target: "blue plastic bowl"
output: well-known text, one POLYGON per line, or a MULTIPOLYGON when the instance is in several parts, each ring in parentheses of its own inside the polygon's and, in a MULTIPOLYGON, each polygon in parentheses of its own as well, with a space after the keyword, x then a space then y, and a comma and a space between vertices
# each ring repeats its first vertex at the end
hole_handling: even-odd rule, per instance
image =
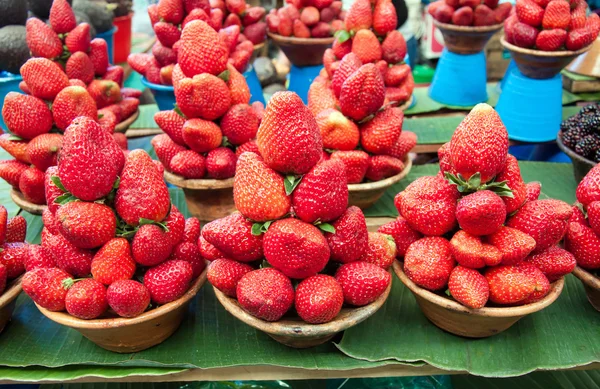
POLYGON ((98 33, 96 34, 96 38, 101 38, 105 40, 107 44, 109 61, 112 65, 113 61, 114 55, 114 35, 117 30, 117 27, 113 27, 113 28, 109 30, 102 33, 98 33))
POLYGON ((251 96, 250 103, 257 102, 255 101, 261 102, 264 106, 265 102, 262 87, 259 80, 255 70, 252 65, 249 65, 247 70, 243 74, 245 78, 249 88, 251 96))
POLYGON ((488 100, 486 85, 487 79, 485 54, 482 52, 475 54, 464 55, 452 53, 445 48, 438 63, 429 91, 429 96, 434 100, 442 104, 454 106, 469 107, 488 100))
POLYGON ((299 67, 292 65, 290 72, 288 76, 289 80, 288 90, 292 91, 298 94, 305 104, 307 104, 308 93, 310 86, 315 78, 319 75, 322 68, 323 70, 323 65, 299 67))
POLYGON ((156 102, 160 111, 168 110, 172 110, 176 103, 173 86, 169 86, 156 84, 148 82, 145 77, 141 77, 141 81, 144 86, 150 89, 154 96, 156 102))
MULTIPOLYGON (((22 92, 19 88, 19 84, 22 80, 22 76, 2 71, 0 74, 0 112, 1 112, 6 95, 10 92, 22 92)), ((2 115, 0 115, 0 124, 4 130, 8 130, 4 122, 2 115)))
POLYGON ((496 109, 508 131, 510 139, 525 142, 548 142, 556 139, 562 119, 562 82, 560 74, 550 79, 532 79, 525 76, 515 67, 504 77, 506 80, 497 104, 496 109))

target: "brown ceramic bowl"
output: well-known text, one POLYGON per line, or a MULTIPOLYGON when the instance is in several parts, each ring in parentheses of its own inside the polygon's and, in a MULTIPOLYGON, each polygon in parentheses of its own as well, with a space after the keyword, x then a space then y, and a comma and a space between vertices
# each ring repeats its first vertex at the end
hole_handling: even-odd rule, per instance
POLYGON ((392 282, 377 300, 365 306, 356 308, 342 308, 341 312, 330 322, 322 324, 309 324, 297 317, 287 317, 275 322, 264 321, 246 312, 239 304, 237 300, 226 295, 213 287, 217 298, 226 310, 235 317, 248 325, 265 333, 278 342, 293 348, 309 348, 323 344, 330 340, 338 333, 356 325, 365 320, 379 310, 388 298, 391 288, 392 282))
POLYGON ((513 307, 486 307, 479 309, 471 309, 449 298, 441 296, 418 286, 410 280, 403 270, 403 262, 395 261, 393 267, 394 271, 398 277, 413 294, 424 315, 435 325, 441 329, 456 335, 471 338, 482 338, 491 336, 506 330, 526 315, 539 311, 553 303, 559 297, 564 285, 564 279, 562 278, 551 285, 551 289, 547 296, 541 300, 531 304, 513 307))
POLYGON ((376 203, 390 187, 408 175, 412 167, 412 160, 407 156, 404 161, 405 167, 399 174, 380 181, 357 184, 348 184, 349 195, 348 206, 352 205, 357 206, 362 209, 367 209, 376 203))
POLYGON ((522 48, 509 43, 502 36, 501 44, 512 53, 511 55, 521 73, 529 78, 538 79, 548 79, 554 77, 574 59, 581 54, 589 50, 592 45, 586 47, 576 51, 554 51, 552 52, 522 48))
POLYGON ((48 205, 43 205, 35 204, 26 200, 22 193, 14 189, 10 189, 10 194, 11 198, 16 205, 20 208, 32 214, 41 215, 48 205))
POLYGON ((269 32, 268 35, 271 40, 281 49, 292 64, 299 67, 306 66, 312 66, 321 65, 323 60, 323 55, 326 50, 331 47, 335 38, 334 37, 324 38, 305 38, 287 37, 269 32))
POLYGON ((7 284, 6 288, 3 294, 0 295, 0 334, 4 329, 5 327, 11 319, 16 304, 16 300, 22 290, 21 279, 20 277, 7 284))
POLYGON ((600 279, 577 265, 572 273, 581 281, 584 286, 588 300, 593 307, 598 311, 600 311, 600 279))
POLYGON ((498 31, 503 28, 503 23, 489 26, 460 26, 438 22, 434 18, 433 23, 441 32, 444 38, 444 45, 450 52, 463 55, 474 54, 481 52, 491 37, 498 31))
POLYGON ((131 124, 135 122, 139 115, 139 110, 138 110, 128 118, 121 122, 116 125, 114 132, 118 132, 123 133, 131 126, 131 124))
POLYGON ((195 280, 188 291, 179 299, 146 312, 136 318, 124 318, 116 317, 85 320, 76 318, 65 312, 53 312, 37 306, 41 313, 54 322, 77 330, 85 337, 102 348, 119 353, 129 353, 141 351, 160 344, 175 332, 181 323, 187 311, 188 306, 206 280, 207 269, 195 280))
POLYGON ((559 131, 557 138, 557 145, 572 161, 574 176, 577 183, 579 183, 585 176, 597 163, 594 162, 576 153, 564 144, 562 140, 562 131, 559 131))

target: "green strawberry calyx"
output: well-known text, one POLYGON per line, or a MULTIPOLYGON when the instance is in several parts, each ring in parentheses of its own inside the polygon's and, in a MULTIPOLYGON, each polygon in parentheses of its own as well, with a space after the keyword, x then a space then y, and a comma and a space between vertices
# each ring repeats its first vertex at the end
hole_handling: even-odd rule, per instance
POLYGON ((67 290, 71 288, 78 280, 76 280, 72 278, 66 278, 62 280, 62 285, 65 290, 67 290))
POLYGON ((289 175, 285 177, 284 182, 285 189, 286 193, 286 195, 290 196, 302 180, 303 176, 302 176, 289 175))
POLYGON ((467 180, 459 173, 455 175, 445 171, 444 175, 449 184, 456 185, 458 191, 463 194, 468 194, 483 190, 489 190, 502 197, 514 198, 513 192, 506 181, 497 182, 493 179, 486 183, 481 183, 481 176, 479 172, 475 173, 467 180))
POLYGON ((343 43, 350 39, 351 37, 351 33, 345 30, 338 30, 334 35, 337 39, 339 43, 343 43))
POLYGON ((335 227, 332 224, 323 222, 319 219, 317 219, 313 224, 322 231, 334 234, 336 231, 335 227))
POLYGON ((251 231, 252 235, 257 236, 259 236, 268 231, 268 229, 273 222, 274 221, 267 221, 265 222, 257 222, 253 223, 251 231))
POLYGON ((54 200, 54 203, 62 205, 64 205, 70 202, 74 201, 78 201, 79 199, 66 190, 60 179, 60 177, 55 175, 51 177, 51 180, 57 188, 63 192, 63 193, 54 200))
POLYGON ((150 219, 140 218, 137 226, 132 226, 128 224, 117 215, 117 225, 116 236, 125 238, 127 239, 132 238, 143 225, 153 224, 158 226, 162 228, 165 232, 169 232, 168 226, 164 223, 160 222, 150 219))

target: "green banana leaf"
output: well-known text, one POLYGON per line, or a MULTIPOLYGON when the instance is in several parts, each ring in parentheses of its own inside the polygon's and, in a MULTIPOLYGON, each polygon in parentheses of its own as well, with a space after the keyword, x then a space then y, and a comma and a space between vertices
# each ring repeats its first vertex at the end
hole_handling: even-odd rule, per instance
POLYGON ((547 372, 535 372, 524 376, 509 378, 498 379, 470 376, 462 375, 452 376, 451 379, 454 389, 478 389, 482 388, 491 389, 548 389, 552 388, 571 389, 596 389, 600 388, 600 371, 549 371, 547 372))
MULTIPOLYGON (((20 367, 0 367, 0 377, 4 380, 18 382, 32 382, 55 381, 61 382, 73 380, 84 377, 88 377, 111 379, 117 379, 134 375, 137 376, 160 376, 178 373, 185 371, 187 369, 175 368, 141 367, 90 366, 77 366, 75 365, 50 369, 38 366, 20 367)), ((51 385, 43 387, 49 389, 51 385)))

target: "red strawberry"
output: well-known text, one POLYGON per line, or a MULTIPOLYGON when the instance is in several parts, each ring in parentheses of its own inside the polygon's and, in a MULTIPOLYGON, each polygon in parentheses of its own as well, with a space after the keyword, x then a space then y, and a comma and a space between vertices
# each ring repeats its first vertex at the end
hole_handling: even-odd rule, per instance
POLYGON ((320 13, 318 9, 315 7, 309 6, 302 9, 300 15, 300 21, 304 24, 309 27, 311 27, 315 25, 319 22, 320 18, 320 13))
POLYGON ((473 9, 477 7, 476 6, 480 4, 482 2, 479 0, 459 0, 459 7, 467 6, 473 9))
POLYGON ((215 247, 207 241, 201 235, 198 241, 198 246, 200 250, 202 256, 206 259, 210 261, 225 257, 226 256, 215 247))
POLYGON ((572 272, 577 263, 575 257, 567 251, 557 246, 552 246, 546 250, 532 255, 526 259, 526 262, 534 265, 541 270, 543 274, 547 277, 550 282, 553 282, 566 275, 572 272))
POLYGON ((218 35, 209 25, 202 21, 194 21, 187 24, 181 36, 181 40, 178 57, 179 63, 184 73, 189 77, 202 73, 208 73, 213 75, 217 75, 226 70, 228 51, 224 44, 215 44, 215 42, 220 42, 218 35))
POLYGON ((526 197, 527 201, 534 201, 538 199, 541 193, 541 183, 539 182, 531 182, 526 184, 526 197))
POLYGON ((397 17, 396 10, 393 4, 390 0, 383 0, 377 2, 374 10, 373 17, 373 28, 376 33, 381 36, 384 36, 388 33, 395 30, 397 26, 397 17))
POLYGON ((106 285, 109 285, 116 281, 120 280, 131 279, 135 273, 136 265, 131 255, 131 249, 127 240, 123 238, 113 238, 106 243, 95 255, 91 264, 91 272, 94 279, 106 285))
POLYGON ((29 142, 25 140, 10 140, 11 135, 7 133, 0 135, 0 146, 18 161, 27 164, 31 163, 29 156, 27 152, 27 147, 29 142))
POLYGON ((373 264, 359 261, 345 264, 338 268, 335 274, 335 278, 342 288, 345 303, 357 306, 363 306, 371 303, 381 296, 391 283, 391 276, 388 272, 373 264))
POLYGON ((214 260, 209 266, 207 273, 207 278, 211 284, 225 294, 231 297, 236 297, 236 290, 239 280, 245 275, 254 270, 249 265, 228 259, 224 258, 214 260))
POLYGON ((506 162, 502 170, 496 177, 495 182, 501 182, 506 181, 507 186, 512 190, 513 197, 502 196, 502 199, 506 205, 506 212, 509 214, 517 210, 525 203, 527 194, 527 188, 521 176, 520 170, 517 159, 513 156, 509 154, 506 160, 506 162))
POLYGON ((157 8, 158 16, 165 21, 169 23, 178 24, 183 20, 185 13, 184 6, 182 0, 161 0, 158 4, 157 8))
POLYGON ((404 259, 404 271, 409 278, 418 285, 429 290, 438 290, 443 288, 447 285, 450 274, 455 265, 455 260, 453 259, 449 242, 445 239, 440 237, 425 237, 412 244, 407 250, 404 259))
POLYGON ((144 312, 150 303, 150 293, 146 287, 139 282, 132 280, 117 280, 108 287, 106 294, 107 301, 110 308, 120 316, 129 318, 138 316, 144 312))
MULTIPOLYGON (((362 62, 355 53, 350 53, 342 58, 340 62, 339 67, 333 76, 332 81, 331 87, 334 92, 336 97, 339 97, 344 83, 350 76, 362 66, 362 62)), ((338 104, 334 104, 332 108, 338 104)))
POLYGON ((101 283, 93 279, 84 279, 73 283, 72 281, 65 283, 69 288, 65 298, 65 306, 68 313, 73 316, 84 320, 94 319, 102 315, 107 310, 108 306, 106 295, 106 287, 101 283))
MULTIPOLYGON (((570 7, 568 3, 564 1, 551 1, 546 7, 543 16, 542 22, 542 26, 544 30, 556 29, 565 29, 569 27, 571 19, 570 12, 570 7)), ((518 11, 518 5, 517 8, 518 11)))
POLYGON ((294 302, 294 289, 289 279, 279 271, 273 268, 265 268, 248 272, 237 282, 236 293, 238 301, 242 308, 260 319, 268 321, 277 321, 291 308, 294 302))
POLYGON ((494 11, 495 23, 503 23, 509 16, 511 12, 512 8, 512 4, 510 3, 503 3, 498 5, 495 9, 491 7, 494 11))
POLYGON ((134 261, 143 266, 155 266, 163 262, 168 258, 172 251, 173 247, 168 237, 165 233, 162 228, 156 225, 148 224, 146 225, 142 225, 134 236, 131 245, 131 250, 134 261))
POLYGON ((185 142, 183 138, 183 127, 186 119, 173 110, 163 111, 158 112, 154 115, 154 119, 158 126, 170 137, 172 141, 180 145, 185 145, 185 142))
POLYGON ((194 243, 185 242, 181 242, 175 246, 169 260, 182 260, 188 262, 192 267, 192 278, 194 279, 198 277, 204 270, 206 266, 206 262, 202 257, 198 246, 194 243))
POLYGON ((143 283, 148 289, 150 293, 152 301, 157 304, 162 305, 176 300, 183 296, 188 289, 191 281, 193 271, 192 267, 188 262, 180 260, 170 260, 148 270, 144 277, 143 283))
POLYGON ((397 253, 396 245, 393 238, 389 235, 378 232, 368 232, 368 245, 366 250, 359 260, 365 262, 372 263, 386 270, 392 265, 397 253))
POLYGON ((417 136, 414 132, 406 131, 402 131, 398 139, 393 147, 388 151, 389 155, 399 159, 403 161, 410 151, 416 146, 417 142, 417 136))
POLYGON ((368 0, 358 0, 353 2, 346 16, 345 21, 346 26, 349 32, 350 31, 356 32, 363 29, 368 29, 372 27, 373 19, 370 1, 368 0))
POLYGON ((470 308, 477 309, 484 307, 489 297, 489 286, 486 278, 476 270, 471 269, 460 266, 458 266, 452 270, 448 282, 448 286, 451 296, 462 304, 470 308))
POLYGON ((495 233, 487 237, 487 242, 499 249, 502 253, 502 265, 516 265, 523 261, 536 247, 535 239, 520 230, 508 227, 500 227, 500 229, 495 233))
POLYGON ((587 212, 589 225, 596 234, 600 237, 600 201, 595 201, 587 205, 587 212))
POLYGON ((104 81, 105 80, 110 80, 116 82, 120 87, 123 85, 124 77, 124 71, 122 67, 120 66, 110 66, 106 68, 106 72, 103 76, 104 81))
POLYGON ((210 121, 199 119, 190 119, 183 125, 183 138, 187 145, 193 150, 199 153, 205 153, 221 145, 222 141, 222 134, 220 128, 214 123, 210 121))
POLYGON ((7 271, 5 266, 1 264, 0 265, 0 295, 5 292, 7 281, 7 271))
POLYGON ((532 294, 527 298, 519 304, 528 304, 533 303, 540 300, 548 294, 551 288, 550 283, 546 276, 534 265, 527 262, 522 262, 519 266, 526 274, 530 278, 534 284, 534 290, 532 294))
POLYGON ((593 13, 587 18, 586 22, 585 27, 592 32, 592 37, 597 37, 599 32, 600 32, 600 17, 597 13, 593 13))
POLYGON ((525 23, 520 22, 516 22, 512 27, 512 32, 511 34, 513 43, 520 47, 527 48, 531 48, 535 45, 538 33, 537 29, 525 23))
MULTIPOLYGON (((63 190, 58 187, 53 181, 52 178, 54 176, 58 176, 58 166, 52 166, 47 169, 44 177, 44 181, 45 197, 47 202, 48 208, 53 215, 59 207, 59 204, 55 203, 56 198, 63 194, 63 190)), ((55 234, 56 232, 52 232, 55 234)))
POLYGON ((385 61, 391 64, 395 64, 400 63, 404 61, 407 51, 407 47, 406 42, 402 34, 398 31, 394 30, 388 34, 384 40, 381 45, 382 51, 382 56, 385 61))
POLYGON ((103 129, 109 133, 113 133, 119 121, 116 116, 114 112, 108 108, 101 109, 97 111, 99 119, 98 118, 98 123, 103 129))
POLYGON ((64 41, 67 48, 70 53, 82 52, 86 53, 89 51, 91 38, 90 31, 90 24, 83 22, 78 25, 72 30, 69 32, 64 41))
POLYGON ((299 19, 297 19, 293 21, 293 33, 294 37, 301 38, 310 38, 311 34, 310 29, 299 19))
POLYGON ((577 6, 571 13, 570 23, 569 26, 569 30, 573 30, 585 27, 586 23, 586 19, 587 5, 584 4, 583 6, 577 6))
MULTIPOLYGON (((163 46, 171 48, 174 44, 180 40, 182 33, 176 25, 162 21, 157 23, 153 26, 156 36, 158 40, 163 46)), ((186 27, 190 25, 192 23, 187 23, 186 27)))
POLYGON ((578 205, 573 205, 572 210, 573 210, 573 214, 571 218, 569 219, 569 223, 574 222, 582 224, 586 226, 589 226, 586 216, 578 205))
POLYGON ((0 177, 10 184, 14 188, 18 190, 20 178, 23 172, 28 169, 28 165, 18 161, 14 160, 7 160, 3 161, 0 161, 0 177))
POLYGON ((56 266, 54 256, 51 251, 47 248, 39 245, 29 245, 29 252, 25 259, 24 264, 26 271, 29 272, 35 269, 40 268, 55 268, 56 266))
POLYGON ((470 268, 481 268, 485 266, 491 266, 498 265, 502 259, 502 253, 494 246, 482 243, 480 237, 473 235, 459 229, 454 235, 450 242, 452 254, 458 263, 462 266, 470 268))
POLYGON ((352 52, 360 59, 363 64, 379 61, 382 57, 382 49, 378 39, 372 31, 365 29, 357 32, 352 41, 352 52))
POLYGON ((186 150, 184 147, 173 142, 171 138, 166 134, 162 134, 154 137, 151 142, 154 149, 159 159, 166 169, 170 171, 170 163, 173 157, 178 153, 186 150))
POLYGON ((332 52, 337 59, 343 59, 345 55, 346 55, 350 53, 352 48, 352 41, 353 40, 349 39, 343 42, 341 42, 336 38, 333 43, 332 48, 332 52))
POLYGON ((205 159, 203 156, 192 150, 184 150, 177 153, 171 160, 168 166, 175 174, 182 176, 187 179, 196 179, 203 178, 206 172, 205 159))
POLYGON ((579 184, 576 191, 576 196, 578 201, 586 208, 591 202, 600 200, 600 166, 596 165, 589 171, 579 184))
POLYGON ((368 239, 366 221, 362 211, 357 206, 351 206, 332 224, 336 232, 325 234, 331 253, 331 259, 338 262, 345 263, 353 262, 359 259, 367 249, 368 239))
POLYGON ((51 234, 55 235, 60 233, 58 223, 55 216, 50 209, 51 208, 46 208, 42 213, 42 221, 44 226, 51 234))
POLYGON ((258 117, 254 113, 251 107, 247 104, 238 104, 232 106, 223 117, 221 120, 220 125, 223 135, 227 137, 230 142, 235 145, 240 145, 249 141, 255 137, 258 129, 259 123, 258 117))
POLYGON ((394 146, 400 135, 404 118, 403 112, 400 108, 390 107, 376 113, 375 117, 360 127, 361 133, 361 145, 365 151, 375 154, 386 154, 394 146))
POLYGON ((473 24, 473 20, 474 16, 473 13, 473 8, 467 6, 463 6, 454 11, 452 18, 452 24, 460 26, 469 26, 473 24))
POLYGON ((63 205, 56 211, 56 216, 60 233, 69 241, 78 248, 90 249, 102 246, 112 238, 116 232, 116 219, 112 210, 107 206, 103 204, 74 201, 63 205))
POLYGON ((308 106, 312 114, 315 116, 319 115, 324 109, 334 108, 340 105, 332 89, 326 84, 315 82, 313 82, 309 88, 308 97, 308 106))
POLYGON ((108 52, 108 48, 107 44, 105 40, 100 38, 96 38, 90 41, 90 50, 88 54, 94 66, 96 76, 104 76, 109 65, 108 52))
POLYGON ((153 55, 146 53, 133 53, 128 56, 127 63, 137 72, 144 75, 146 72, 150 63, 153 61, 153 55))
POLYGON ((537 4, 531 0, 519 0, 516 5, 516 14, 520 22, 521 22, 533 27, 541 26, 544 16, 544 9, 537 4))
POLYGON ((199 238, 200 234, 200 222, 195 217, 191 217, 185 220, 184 235, 184 242, 187 242, 196 244, 199 238))
POLYGON ((358 146, 360 138, 359 130, 355 123, 348 119, 340 112, 334 109, 328 108, 315 117, 323 140, 323 147, 327 149, 342 150, 353 150, 358 146))
POLYGON ((7 222, 8 214, 6 209, 4 206, 0 205, 0 243, 4 244, 6 239, 7 231, 7 222))
POLYGON ((206 170, 209 177, 217 179, 225 179, 234 177, 236 169, 237 157, 231 149, 224 147, 219 147, 208 152, 206 159, 206 170))
POLYGON ((58 134, 42 134, 30 141, 27 147, 27 152, 32 164, 42 172, 46 171, 48 167, 57 165, 57 157, 62 145, 62 135, 58 134))
POLYGON ((62 130, 66 129, 76 117, 84 116, 94 120, 98 117, 98 113, 95 101, 85 88, 80 86, 69 86, 57 94, 52 106, 52 114, 57 127, 62 130))
POLYGON ((26 219, 22 216, 18 215, 9 219, 6 223, 6 235, 5 242, 9 243, 16 242, 24 242, 26 237, 27 225, 26 219))
POLYGON ((442 23, 449 23, 452 21, 452 17, 454 12, 454 8, 453 8, 442 1, 438 1, 433 3, 428 7, 428 11, 433 17, 433 18, 442 23), (433 4, 439 4, 434 7, 433 4))
POLYGON ((235 260, 245 262, 250 262, 258 259, 263 256, 262 245, 263 238, 252 234, 252 223, 243 217, 242 214, 236 212, 229 216, 206 224, 202 230, 202 236, 212 245, 226 256, 235 260))
POLYGON ((216 31, 220 30, 222 27, 224 15, 222 10, 219 8, 212 8, 210 12, 210 21, 209 25, 216 31))
POLYGON ((308 278, 302 281, 296 289, 295 306, 299 316, 305 321, 312 324, 326 323, 334 319, 340 311, 344 302, 343 289, 333 276, 319 274, 308 278))
POLYGON ((39 98, 14 92, 9 92, 5 98, 2 110, 2 114, 5 124, 12 133, 24 139, 32 139, 41 134, 47 133, 51 129, 52 123, 52 114, 45 103, 39 98))
POLYGON ((226 113, 231 103, 230 93, 225 82, 218 77, 208 74, 196 75, 193 79, 188 78, 181 80, 176 91, 176 97, 179 107, 185 116, 189 118, 202 118, 208 120, 214 120, 226 113), (212 94, 206 94, 205 90, 211 90, 212 94))
POLYGON ((229 80, 226 85, 229 87, 231 99, 231 104, 248 104, 250 99, 250 93, 249 88, 243 75, 239 72, 231 64, 227 64, 227 69, 229 72, 229 80))
POLYGON ((87 90, 90 95, 94 100, 98 108, 103 108, 116 103, 121 100, 120 88, 118 84, 111 80, 100 80, 96 79, 91 82, 88 86, 87 90))
POLYGON ((361 183, 370 165, 370 157, 366 152, 359 150, 353 150, 351 151, 335 151, 331 156, 332 159, 338 159, 345 163, 347 183, 352 184, 361 183))
POLYGON ((139 105, 139 99, 135 98, 124 98, 119 102, 116 104, 121 108, 122 114, 122 119, 126 119, 130 117, 136 112, 138 111, 139 105))
POLYGON ((0 253, 0 263, 6 267, 8 281, 14 279, 22 275, 25 271, 25 262, 27 261, 29 253, 29 244, 22 242, 14 242, 12 243, 5 243, 1 246, 2 250, 0 253))
POLYGON ((406 251, 410 245, 423 237, 423 235, 413 229, 408 225, 407 221, 400 216, 395 220, 385 224, 378 228, 379 233, 390 235, 394 240, 396 247, 396 256, 399 258, 404 258, 406 251))
POLYGON ((362 66, 347 79, 343 84, 340 94, 340 105, 342 112, 345 115, 355 120, 359 121, 376 112, 383 104, 385 97, 385 88, 383 80, 380 73, 373 64, 367 64, 362 66))
POLYGON ((402 65, 395 65, 389 68, 386 67, 386 71, 384 76, 384 80, 386 85, 391 87, 398 86, 404 82, 407 79, 408 75, 411 71, 410 67, 407 63, 402 65))
POLYGON ((19 188, 26 200, 35 204, 39 204, 41 205, 46 204, 45 194, 43 185, 44 183, 44 173, 34 166, 32 166, 25 170, 24 170, 19 179, 19 188))
POLYGON ((565 45, 568 50, 574 51, 589 46, 595 40, 594 35, 592 31, 586 26, 586 27, 570 31, 567 37, 565 45))
POLYGON ((63 46, 61 41, 56 32, 55 32, 41 20, 36 18, 28 18, 26 25, 26 42, 33 56, 51 59, 60 56, 63 51, 63 46))
POLYGON ((404 165, 402 161, 396 158, 386 155, 376 155, 370 158, 369 167, 367 171, 365 176, 368 180, 373 181, 378 181, 394 176, 398 174, 404 169, 404 165))
POLYGON ((575 258, 579 266, 588 269, 595 269, 600 268, 600 251, 596 248, 600 247, 600 237, 597 236, 591 228, 580 223, 571 222, 568 227, 565 238, 565 249, 571 253, 575 258))
POLYGON ((496 24, 496 16, 494 12, 491 8, 484 4, 479 4, 475 9, 473 21, 473 26, 488 26, 496 24))
POLYGON ((264 8, 255 6, 256 7, 250 7, 245 10, 243 17, 243 25, 246 26, 256 23, 263 19, 263 16, 264 18, 266 12, 264 8))
POLYGON ((23 289, 28 296, 32 298, 35 303, 44 308, 51 311, 61 311, 65 310, 65 299, 67 292, 63 285, 63 281, 71 279, 71 275, 57 268, 46 269, 42 268, 30 271, 23 277, 22 284, 23 289))
POLYGON ((49 21, 52 28, 57 34, 62 34, 67 33, 74 29, 77 25, 75 15, 72 10, 70 4, 65 0, 54 0, 50 9, 49 17, 49 21))
POLYGON ((90 250, 77 248, 67 240, 60 234, 53 235, 49 233, 42 237, 42 246, 46 247, 54 256, 56 262, 56 266, 76 277, 84 277, 90 275, 91 265, 93 254, 90 250))
POLYGON ((489 190, 483 190, 468 195, 460 199, 457 204, 456 213, 457 220, 461 228, 472 235, 488 235, 496 232, 506 219, 506 207, 500 196, 489 190))
POLYGON ((497 304, 507 305, 519 303, 525 300, 535 291, 536 285, 533 279, 529 277, 526 271, 519 267, 513 266, 499 266, 488 269, 484 275, 488 282, 490 291, 489 300, 497 304))
POLYGON ((279 26, 280 22, 280 18, 277 14, 273 14, 269 13, 265 18, 269 32, 274 33, 278 33, 279 26))
MULTIPOLYGON (((173 85, 173 78, 172 73, 175 65, 171 64, 160 68, 159 75, 160 80, 160 84, 167 85, 173 85)), ((153 74, 153 78, 155 73, 151 73, 153 74)), ((151 78, 150 76, 149 79, 151 78)))
POLYGON ((143 92, 137 89, 125 87, 126 88, 121 88, 121 94, 123 98, 140 98, 143 92))

